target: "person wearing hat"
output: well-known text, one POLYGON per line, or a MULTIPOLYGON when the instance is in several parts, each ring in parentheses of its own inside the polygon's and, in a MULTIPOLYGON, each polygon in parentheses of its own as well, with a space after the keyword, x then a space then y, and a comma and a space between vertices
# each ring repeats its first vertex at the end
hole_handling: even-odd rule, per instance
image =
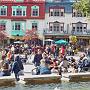
POLYGON ((50 64, 46 63, 45 59, 41 59, 40 64, 39 68, 38 66, 38 70, 40 74, 40 75, 45 74, 51 74, 51 69, 50 71, 49 65, 50 64))

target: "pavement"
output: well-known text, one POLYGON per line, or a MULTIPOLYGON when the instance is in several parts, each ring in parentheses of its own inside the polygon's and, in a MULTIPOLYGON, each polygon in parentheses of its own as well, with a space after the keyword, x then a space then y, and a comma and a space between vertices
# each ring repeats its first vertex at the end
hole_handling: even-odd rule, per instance
POLYGON ((32 64, 24 64, 24 73, 31 73, 33 71, 31 70, 35 68, 36 67, 32 64))

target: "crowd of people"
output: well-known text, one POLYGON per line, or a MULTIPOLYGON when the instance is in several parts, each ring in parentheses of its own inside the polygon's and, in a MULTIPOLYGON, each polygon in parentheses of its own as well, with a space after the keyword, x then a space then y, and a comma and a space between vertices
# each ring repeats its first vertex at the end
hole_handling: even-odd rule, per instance
POLYGON ((0 50, 0 76, 9 76, 14 72, 16 80, 19 81, 19 74, 24 75, 24 68, 23 64, 28 63, 33 63, 36 68, 32 70, 32 74, 40 75, 45 74, 57 73, 57 74, 61 75, 61 74, 66 72, 71 73, 81 72, 84 71, 88 71, 89 67, 90 67, 90 63, 88 59, 85 54, 82 54, 80 55, 78 60, 72 57, 76 54, 77 54, 77 48, 73 46, 59 46, 54 44, 50 45, 41 46, 35 45, 29 45, 25 43, 26 44, 21 44, 9 45, 5 47, 6 48, 0 50), (70 55, 71 55, 73 56, 69 58, 66 57, 70 55), (21 55, 24 55, 22 58, 21 55), (35 71, 37 72, 34 72, 35 71))

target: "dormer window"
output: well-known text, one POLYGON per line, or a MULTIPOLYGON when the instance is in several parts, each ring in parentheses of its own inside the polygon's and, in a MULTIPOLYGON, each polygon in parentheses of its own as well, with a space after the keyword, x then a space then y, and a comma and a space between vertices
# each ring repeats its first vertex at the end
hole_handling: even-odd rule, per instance
POLYGON ((64 8, 56 7, 50 7, 49 14, 49 16, 64 16, 64 8))
POLYGON ((73 9, 73 11, 72 16, 75 17, 86 17, 86 14, 84 14, 80 11, 73 9))

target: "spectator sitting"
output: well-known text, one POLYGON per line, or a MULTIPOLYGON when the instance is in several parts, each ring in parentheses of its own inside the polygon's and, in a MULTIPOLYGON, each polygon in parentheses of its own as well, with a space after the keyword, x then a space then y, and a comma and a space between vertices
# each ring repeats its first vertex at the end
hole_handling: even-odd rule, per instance
POLYGON ((40 64, 39 71, 40 69, 40 74, 51 74, 51 71, 49 67, 49 64, 46 63, 45 59, 42 59, 40 64))
POLYGON ((82 54, 81 56, 80 54, 80 60, 78 62, 78 72, 84 71, 88 71, 88 67, 90 67, 90 63, 85 55, 86 54, 82 54))
POLYGON ((69 63, 66 57, 64 56, 59 66, 57 67, 61 68, 62 73, 63 72, 67 72, 68 70, 69 63))
POLYGON ((50 66, 52 74, 53 73, 59 73, 58 68, 58 60, 57 59, 53 59, 52 64, 50 66))
POLYGON ((0 62, 0 76, 10 76, 10 73, 9 64, 6 60, 5 62, 6 56, 5 57, 3 54, 2 59, 0 62))
POLYGON ((6 61, 3 65, 2 72, 2 76, 10 76, 11 75, 10 70, 9 63, 7 62, 6 61))
POLYGON ((71 73, 76 73, 77 71, 77 69, 75 65, 74 64, 70 64, 72 65, 69 65, 68 72, 71 73))

